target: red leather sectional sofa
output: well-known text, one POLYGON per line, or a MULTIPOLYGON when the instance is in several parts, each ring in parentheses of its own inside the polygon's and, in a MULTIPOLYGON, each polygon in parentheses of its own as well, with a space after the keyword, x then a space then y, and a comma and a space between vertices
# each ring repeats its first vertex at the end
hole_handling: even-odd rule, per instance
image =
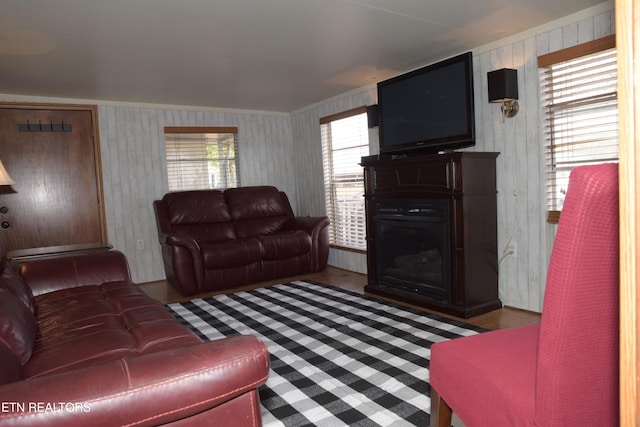
POLYGON ((326 266, 329 250, 327 217, 295 217, 285 193, 272 186, 254 186, 217 190, 206 190, 173 192, 154 202, 154 207, 167 280, 185 296, 262 281, 323 270, 326 266))
POLYGON ((257 387, 266 381, 269 370, 269 357, 265 345, 255 337, 239 336, 205 343, 174 319, 162 305, 149 297, 131 282, 127 261, 121 252, 109 251, 63 258, 34 260, 20 264, 18 274, 1 255, 0 270, 0 425, 23 426, 94 426, 178 424, 200 426, 204 425, 255 426, 261 423, 257 387))

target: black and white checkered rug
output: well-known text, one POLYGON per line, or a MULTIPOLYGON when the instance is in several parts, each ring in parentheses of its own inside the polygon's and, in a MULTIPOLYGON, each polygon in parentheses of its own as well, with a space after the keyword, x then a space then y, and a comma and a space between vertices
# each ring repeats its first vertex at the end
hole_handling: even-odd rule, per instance
POLYGON ((436 342, 478 333, 483 329, 431 315, 334 287, 314 282, 298 281, 265 288, 168 305, 174 316, 204 339, 213 340, 236 334, 252 334, 261 338, 269 348, 272 372, 266 384, 260 390, 264 427, 281 426, 425 426, 429 424, 430 401, 429 370, 430 345, 436 342))

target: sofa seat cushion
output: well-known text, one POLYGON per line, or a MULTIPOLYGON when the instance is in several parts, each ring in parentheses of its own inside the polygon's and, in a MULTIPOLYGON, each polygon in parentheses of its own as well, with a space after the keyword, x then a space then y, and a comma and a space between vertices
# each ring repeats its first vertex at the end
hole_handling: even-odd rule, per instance
POLYGON ((262 246, 259 240, 252 238, 245 238, 232 241, 220 242, 204 242, 200 244, 204 267, 207 269, 217 269, 238 267, 258 262, 262 259, 262 246))
POLYGON ((311 238, 309 234, 299 230, 292 230, 271 235, 259 236, 257 238, 263 246, 263 260, 277 260, 290 258, 309 253, 311 249, 311 238))
POLYGON ((86 366, 118 359, 132 355, 138 355, 200 342, 199 338, 174 320, 162 304, 150 298, 136 286, 129 282, 110 282, 99 285, 82 286, 44 294, 36 297, 38 332, 31 358, 24 368, 24 377, 29 378, 86 366))
POLYGON ((430 382, 440 395, 456 412, 462 422, 468 426, 523 426, 546 425, 535 423, 535 382, 538 341, 540 328, 538 324, 514 328, 503 329, 437 343, 431 346, 430 369, 430 382), (495 402, 507 402, 498 407, 495 402))
POLYGON ((204 224, 198 224, 176 225, 172 228, 176 233, 180 233, 191 237, 199 243, 206 242, 219 242, 232 240, 236 238, 235 230, 231 223, 208 223, 204 224))

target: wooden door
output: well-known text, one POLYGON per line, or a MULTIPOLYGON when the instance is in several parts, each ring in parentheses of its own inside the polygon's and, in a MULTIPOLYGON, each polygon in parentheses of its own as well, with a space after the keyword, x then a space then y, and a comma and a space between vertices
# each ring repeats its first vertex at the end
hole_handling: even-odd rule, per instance
POLYGON ((95 112, 90 108, 35 106, 16 106, 0 105, 0 159, 16 184, 0 187, 0 242, 8 251, 22 249, 89 244, 106 244, 99 163, 99 149, 94 137, 95 112))

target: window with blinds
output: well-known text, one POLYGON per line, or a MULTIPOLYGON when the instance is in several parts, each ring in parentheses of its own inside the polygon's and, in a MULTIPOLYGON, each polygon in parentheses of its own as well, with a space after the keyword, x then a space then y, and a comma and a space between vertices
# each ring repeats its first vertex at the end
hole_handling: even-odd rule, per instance
POLYGON ((356 251, 366 251, 365 228, 364 183, 363 168, 359 165, 361 157, 369 154, 368 128, 366 111, 366 107, 362 107, 320 119, 321 132, 322 138, 325 196, 327 208, 327 214, 331 222, 329 233, 331 246, 356 251))
POLYGON ((238 141, 236 127, 164 127, 168 182, 169 191, 178 191, 204 189, 221 189, 239 186, 238 141))
POLYGON ((545 174, 547 209, 547 222, 558 223, 568 184, 569 175, 572 169, 577 166, 618 161, 617 68, 615 38, 612 36, 589 43, 539 57, 538 62, 540 73, 543 102, 546 168, 545 174))

